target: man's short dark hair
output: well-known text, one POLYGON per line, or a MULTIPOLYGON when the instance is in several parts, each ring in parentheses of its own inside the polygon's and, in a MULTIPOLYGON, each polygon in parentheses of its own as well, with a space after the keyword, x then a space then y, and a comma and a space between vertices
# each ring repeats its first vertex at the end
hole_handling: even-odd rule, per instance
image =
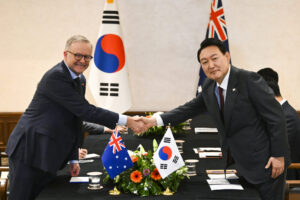
POLYGON ((273 91, 275 96, 281 96, 281 95, 278 83, 274 81, 266 81, 268 85, 273 91))
POLYGON ((208 38, 203 41, 202 42, 199 49, 197 53, 197 57, 199 64, 200 62, 200 58, 199 58, 201 51, 205 48, 210 46, 214 46, 218 47, 220 51, 221 51, 223 55, 224 54, 227 52, 226 48, 223 42, 220 40, 216 38, 208 38))
POLYGON ((271 68, 264 68, 260 70, 257 73, 263 77, 265 81, 275 81, 277 84, 279 79, 278 77, 278 73, 271 68))

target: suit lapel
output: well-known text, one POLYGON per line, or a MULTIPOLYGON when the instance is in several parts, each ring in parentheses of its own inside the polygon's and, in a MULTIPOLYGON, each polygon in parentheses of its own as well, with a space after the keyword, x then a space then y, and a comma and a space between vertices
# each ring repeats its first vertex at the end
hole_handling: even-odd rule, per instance
POLYGON ((64 73, 66 73, 69 80, 71 81, 74 88, 74 89, 78 90, 79 86, 81 91, 80 93, 84 96, 85 96, 86 86, 86 80, 83 74, 82 75, 80 81, 80 86, 76 85, 79 83, 76 83, 76 82, 72 77, 63 60, 61 63, 61 65, 63 69, 64 73))
POLYGON ((225 104, 224 109, 224 121, 226 130, 227 132, 230 124, 232 112, 235 104, 236 98, 237 97, 239 92, 237 86, 238 75, 238 71, 237 68, 233 67, 232 66, 230 73, 229 80, 227 88, 225 104))

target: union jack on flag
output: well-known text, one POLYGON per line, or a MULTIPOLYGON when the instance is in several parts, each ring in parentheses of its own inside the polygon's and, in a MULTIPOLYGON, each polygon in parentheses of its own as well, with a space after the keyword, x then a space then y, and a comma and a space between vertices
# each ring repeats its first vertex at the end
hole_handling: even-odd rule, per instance
POLYGON ((117 153, 116 152, 117 149, 117 152, 121 151, 123 146, 123 148, 126 148, 124 144, 123 143, 122 139, 118 132, 119 131, 114 131, 110 139, 109 143, 108 143, 110 147, 113 147, 113 154, 117 153))
MULTIPOLYGON (((226 47, 227 51, 229 51, 229 47, 228 40, 226 24, 223 6, 222 4, 222 0, 214 0, 211 2, 211 6, 210 10, 211 10, 206 34, 206 38, 217 38, 221 40, 224 44, 226 47)), ((198 85, 197 96, 202 90, 202 85, 204 81, 206 78, 206 76, 202 68, 200 68, 199 79, 198 85)))
POLYGON ((104 151, 101 159, 104 166, 111 179, 112 179, 119 174, 124 171, 132 167, 133 165, 132 161, 125 146, 121 137, 117 129, 112 134, 112 135, 104 151))

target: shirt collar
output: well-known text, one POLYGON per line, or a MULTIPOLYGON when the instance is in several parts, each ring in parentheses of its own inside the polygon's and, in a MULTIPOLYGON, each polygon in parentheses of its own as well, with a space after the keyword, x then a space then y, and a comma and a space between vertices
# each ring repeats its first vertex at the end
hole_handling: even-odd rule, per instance
POLYGON ((282 105, 288 100, 284 99, 279 102, 280 104, 281 105, 282 105))
POLYGON ((228 71, 223 80, 221 84, 217 83, 217 86, 222 88, 223 90, 227 90, 228 83, 230 71, 231 70, 231 66, 230 66, 228 71))
POLYGON ((82 76, 82 74, 78 75, 71 70, 68 66, 65 61, 64 62, 67 67, 67 68, 69 71, 72 78, 73 79, 75 79, 79 77, 80 79, 82 76))

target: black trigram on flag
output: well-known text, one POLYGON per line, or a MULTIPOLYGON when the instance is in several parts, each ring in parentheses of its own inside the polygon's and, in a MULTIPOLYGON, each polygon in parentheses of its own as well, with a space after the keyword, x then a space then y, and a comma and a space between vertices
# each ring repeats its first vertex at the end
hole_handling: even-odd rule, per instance
POLYGON ((160 164, 160 169, 167 169, 167 164, 160 164))
POLYGON ((176 164, 179 158, 179 157, 175 155, 172 162, 176 164))
POLYGON ((171 142, 171 138, 167 137, 164 138, 164 143, 170 143, 171 142))
POLYGON ((106 10, 103 12, 102 23, 103 24, 119 24, 120 22, 119 23, 119 18, 118 11, 114 10, 106 10))
POLYGON ((115 95, 115 97, 119 96, 119 83, 100 83, 100 96, 110 96, 114 97, 115 95))

